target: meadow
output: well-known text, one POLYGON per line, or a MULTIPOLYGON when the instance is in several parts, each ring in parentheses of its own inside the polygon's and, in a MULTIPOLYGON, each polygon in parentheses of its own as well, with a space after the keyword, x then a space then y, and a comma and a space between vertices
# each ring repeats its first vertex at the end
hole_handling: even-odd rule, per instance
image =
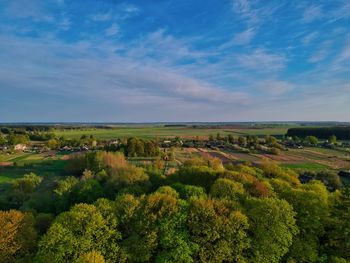
POLYGON ((294 126, 288 125, 283 126, 269 127, 255 127, 245 126, 229 127, 231 126, 223 127, 212 127, 176 126, 171 127, 163 126, 142 126, 128 127, 124 126, 112 127, 107 129, 101 128, 85 128, 70 130, 71 129, 64 130, 58 129, 53 132, 59 137, 62 136, 68 139, 77 139, 84 135, 93 135, 99 139, 109 139, 135 137, 148 139, 163 138, 172 138, 177 136, 181 138, 193 138, 197 137, 203 138, 207 138, 211 135, 215 136, 219 133, 223 136, 231 135, 236 136, 252 135, 261 136, 269 135, 276 136, 286 135, 287 129, 294 126))

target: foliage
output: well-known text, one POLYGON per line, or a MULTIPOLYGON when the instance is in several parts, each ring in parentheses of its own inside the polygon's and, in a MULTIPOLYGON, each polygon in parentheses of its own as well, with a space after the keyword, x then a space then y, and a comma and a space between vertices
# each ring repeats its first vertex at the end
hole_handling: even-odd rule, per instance
POLYGON ((8 211, 0 211, 0 253, 0 262, 16 262, 16 258, 17 259, 24 256, 29 256, 35 249, 36 244, 37 234, 34 228, 34 219, 32 215, 28 213, 24 213, 19 211, 13 210, 8 211))
POLYGON ((290 205, 286 201, 273 198, 259 199, 254 198, 247 200, 246 209, 251 227, 249 231, 252 239, 251 247, 247 255, 251 262, 271 263, 276 262, 280 262, 281 258, 287 253, 289 248, 292 244, 293 237, 299 232, 294 219, 295 213, 290 205))
MULTIPOLYGON (((92 151, 72 156, 66 173, 40 177, 34 174, 28 174, 5 186, 0 194, 0 209, 20 209, 0 212, 0 239, 7 242, 0 242, 0 262, 192 262, 343 262, 350 261, 349 212, 349 191, 339 184, 335 175, 325 171, 309 174, 312 179, 301 184, 297 173, 266 160, 258 166, 247 164, 231 164, 224 167, 218 158, 200 158, 188 159, 171 174, 165 172, 167 164, 158 159, 155 165, 147 165, 143 168, 133 165, 119 152, 92 151)), ((246 143, 252 145, 262 140, 252 136, 245 138, 246 143)), ((267 137, 266 142, 274 143, 274 139, 267 137)), ((220 141, 225 142, 227 138, 220 136, 220 141)))
POLYGON ((117 221, 112 218, 104 218, 101 212, 94 205, 80 204, 75 206, 68 212, 64 212, 57 217, 48 231, 42 238, 39 244, 38 256, 48 256, 57 262, 68 261, 72 261, 77 259, 84 254, 94 250, 99 252, 107 259, 114 259, 121 252, 117 242, 121 237, 121 236, 117 229, 117 221))

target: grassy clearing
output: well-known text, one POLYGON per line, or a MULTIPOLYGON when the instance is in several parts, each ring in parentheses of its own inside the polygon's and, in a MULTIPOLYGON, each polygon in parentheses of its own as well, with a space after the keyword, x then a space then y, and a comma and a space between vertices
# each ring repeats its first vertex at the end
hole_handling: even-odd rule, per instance
POLYGON ((327 170, 331 169, 327 166, 322 164, 316 163, 281 163, 280 165, 285 168, 289 168, 295 170, 300 170, 315 171, 327 170))
POLYGON ((21 165, 14 166, 10 167, 0 167, 0 183, 7 183, 13 180, 21 177, 25 174, 32 172, 40 176, 51 176, 63 174, 66 161, 62 160, 49 160, 45 161, 41 160, 39 162, 25 163, 21 165))

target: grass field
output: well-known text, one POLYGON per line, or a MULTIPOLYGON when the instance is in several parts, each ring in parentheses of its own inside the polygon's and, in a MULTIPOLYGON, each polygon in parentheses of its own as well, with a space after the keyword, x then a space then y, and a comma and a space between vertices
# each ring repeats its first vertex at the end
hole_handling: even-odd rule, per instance
POLYGON ((285 168, 289 168, 295 170, 301 170, 314 171, 329 170, 329 167, 326 167, 328 166, 317 163, 296 163, 290 164, 286 163, 282 163, 281 166, 285 168))
POLYGON ((57 175, 64 171, 65 161, 63 160, 48 158, 45 154, 23 153, 17 153, 13 154, 0 154, 0 162, 11 162, 17 164, 13 166, 0 166, 0 183, 5 183, 21 177, 27 173, 33 172, 40 176, 57 175))
POLYGON ((287 125, 285 126, 278 126, 274 128, 263 128, 249 127, 219 128, 214 127, 212 128, 196 128, 188 126, 189 127, 171 127, 157 126, 117 127, 108 129, 96 128, 91 128, 75 130, 56 130, 55 133, 58 136, 63 136, 67 138, 79 138, 83 135, 93 135, 97 138, 102 139, 112 139, 129 137, 150 138, 169 138, 177 136, 184 138, 207 137, 210 135, 216 136, 217 132, 224 136, 230 134, 234 136, 249 135, 263 136, 268 135, 280 136, 286 134, 287 130, 293 126, 287 125))

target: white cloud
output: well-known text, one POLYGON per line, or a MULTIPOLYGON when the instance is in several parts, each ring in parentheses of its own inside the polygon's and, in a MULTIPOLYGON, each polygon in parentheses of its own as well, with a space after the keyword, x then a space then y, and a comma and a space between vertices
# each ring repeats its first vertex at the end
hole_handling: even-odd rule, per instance
POLYGON ((330 22, 334 22, 339 20, 349 18, 350 16, 350 2, 346 0, 347 1, 344 1, 342 5, 341 5, 336 9, 331 11, 328 15, 330 19, 330 22))
POLYGON ((150 105, 155 104, 168 109, 168 103, 174 106, 176 101, 185 108, 190 108, 200 110, 205 104, 208 109, 212 107, 221 108, 233 103, 238 107, 250 102, 249 96, 244 91, 233 91, 219 87, 201 80, 177 72, 161 64, 150 63, 142 57, 135 58, 131 57, 122 57, 116 54, 112 44, 106 42, 96 43, 81 42, 73 44, 68 44, 48 39, 39 41, 35 39, 25 38, 6 38, 0 37, 0 48, 6 52, 6 57, 16 60, 16 70, 7 64, 5 58, 0 61, 1 68, 0 72, 1 78, 0 84, 5 87, 15 88, 17 90, 31 90, 57 96, 66 96, 72 98, 78 97, 82 99, 87 98, 92 99, 99 103, 110 105, 116 104, 126 108, 131 103, 138 106, 139 111, 146 111, 145 102, 150 105))
POLYGON ((108 36, 113 36, 119 33, 119 26, 115 23, 113 23, 110 27, 105 30, 105 34, 108 36))
POLYGON ((123 11, 127 13, 136 13, 140 12, 139 8, 133 5, 129 4, 128 4, 124 7, 123 11))
POLYGON ((250 0, 233 0, 233 3, 234 11, 238 14, 244 19, 253 24, 258 22, 258 16, 257 12, 252 6, 250 0))
POLYGON ((71 19, 70 19, 67 17, 63 17, 63 18, 58 24, 58 25, 60 29, 65 31, 67 30, 71 27, 72 23, 71 19))
POLYGON ((262 49, 256 49, 251 53, 238 55, 236 58, 240 65, 243 67, 250 69, 265 71, 278 71, 284 68, 286 65, 287 60, 284 55, 270 53, 262 49))
POLYGON ((342 62, 349 62, 350 60, 350 46, 348 46, 345 48, 344 49, 339 56, 338 56, 336 61, 339 63, 342 62))
POLYGON ((6 6, 5 10, 10 16, 20 18, 29 18, 33 20, 34 21, 39 21, 52 22, 55 18, 50 14, 46 12, 46 8, 45 4, 47 5, 48 3, 43 2, 39 0, 16 0, 14 1, 8 1, 8 3, 6 6))
POLYGON ((311 5, 313 6, 309 6, 304 10, 303 17, 303 21, 307 23, 312 22, 319 19, 323 16, 322 7, 318 5, 311 5))
POLYGON ((94 21, 99 22, 104 21, 108 21, 112 19, 112 12, 110 11, 106 13, 100 13, 92 15, 91 18, 94 21))
POLYGON ((248 29, 235 35, 231 40, 227 42, 220 46, 220 49, 224 49, 229 48, 233 46, 240 45, 246 45, 250 43, 254 37, 256 33, 255 29, 253 28, 248 28, 248 29))
POLYGON ((312 55, 308 60, 309 63, 316 63, 321 61, 325 59, 329 54, 331 50, 332 45, 332 41, 326 41, 321 44, 319 49, 315 51, 312 55))
POLYGON ((319 37, 319 32, 312 32, 308 34, 302 38, 302 42, 304 45, 308 45, 319 37))

